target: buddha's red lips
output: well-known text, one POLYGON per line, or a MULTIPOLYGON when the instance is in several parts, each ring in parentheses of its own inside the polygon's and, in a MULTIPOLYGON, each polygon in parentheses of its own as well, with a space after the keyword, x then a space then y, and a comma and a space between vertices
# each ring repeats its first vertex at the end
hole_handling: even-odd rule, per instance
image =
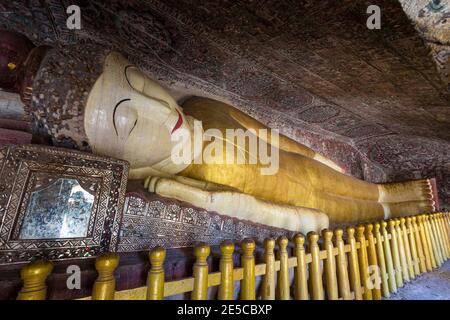
POLYGON ((171 132, 171 134, 181 127, 182 123, 183 125, 183 120, 182 116, 178 110, 176 110, 178 114, 178 119, 174 127, 171 132))

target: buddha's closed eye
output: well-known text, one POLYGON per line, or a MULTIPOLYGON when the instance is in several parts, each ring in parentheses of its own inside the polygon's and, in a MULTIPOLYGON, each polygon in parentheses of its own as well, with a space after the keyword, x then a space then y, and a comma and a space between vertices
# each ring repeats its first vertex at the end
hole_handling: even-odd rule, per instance
POLYGON ((113 113, 113 125, 117 136, 125 138, 128 137, 136 126, 138 120, 136 111, 133 109, 126 106, 128 105, 124 103, 132 99, 122 99, 115 105, 113 113))

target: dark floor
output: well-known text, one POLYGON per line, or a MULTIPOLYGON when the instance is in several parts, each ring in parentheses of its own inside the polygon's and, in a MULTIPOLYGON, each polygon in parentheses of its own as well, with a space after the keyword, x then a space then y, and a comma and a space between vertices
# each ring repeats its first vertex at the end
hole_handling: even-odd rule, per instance
POLYGON ((426 273, 407 283, 404 287, 400 288, 396 294, 391 295, 391 300, 450 300, 450 260, 447 260, 440 268, 432 272, 426 273))

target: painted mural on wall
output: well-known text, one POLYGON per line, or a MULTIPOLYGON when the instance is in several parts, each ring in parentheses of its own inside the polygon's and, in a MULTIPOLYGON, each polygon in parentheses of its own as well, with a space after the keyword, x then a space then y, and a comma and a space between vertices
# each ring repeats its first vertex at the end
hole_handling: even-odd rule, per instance
POLYGON ((430 48, 433 57, 444 81, 450 85, 450 0, 400 0, 401 3, 405 11, 414 23, 418 31, 426 43, 430 48))

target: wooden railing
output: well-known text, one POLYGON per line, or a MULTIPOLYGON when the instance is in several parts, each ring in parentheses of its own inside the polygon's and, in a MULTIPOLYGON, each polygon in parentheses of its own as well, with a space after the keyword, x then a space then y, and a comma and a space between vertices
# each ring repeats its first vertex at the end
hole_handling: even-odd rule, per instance
MULTIPOLYGON (((194 248, 195 261, 192 277, 179 280, 165 282, 163 268, 166 252, 161 248, 155 248, 149 254, 151 267, 148 273, 147 286, 116 292, 113 273, 119 262, 119 256, 111 253, 97 258, 96 267, 98 274, 91 296, 83 299, 101 300, 122 299, 158 300, 180 294, 189 293, 192 300, 205 300, 208 296, 208 288, 218 286, 217 298, 221 300, 233 300, 236 282, 240 281, 240 299, 245 300, 261 299, 266 300, 280 299, 313 300, 331 299, 358 300, 377 300, 389 296, 417 276, 440 266, 450 257, 450 216, 448 212, 407 217, 347 228, 345 238, 343 229, 323 230, 321 238, 316 232, 310 232, 306 238, 300 233, 293 238, 293 256, 289 257, 290 248, 289 241, 286 237, 277 238, 277 259, 274 252, 276 244, 274 239, 266 239, 264 243, 264 263, 255 264, 254 251, 256 246, 254 240, 246 239, 240 243, 242 251, 240 268, 234 268, 232 256, 236 246, 230 242, 223 242, 220 246, 220 264, 218 272, 209 273, 207 259, 210 253, 210 246, 203 244, 194 248), (290 269, 293 269, 293 294, 291 295, 290 269), (256 277, 262 277, 260 288, 256 288, 256 277), (304 250, 307 239, 308 251, 304 250)), ((46 293, 45 279, 52 271, 51 262, 34 262, 23 268, 21 273, 24 283, 17 299, 45 299, 46 293)))

